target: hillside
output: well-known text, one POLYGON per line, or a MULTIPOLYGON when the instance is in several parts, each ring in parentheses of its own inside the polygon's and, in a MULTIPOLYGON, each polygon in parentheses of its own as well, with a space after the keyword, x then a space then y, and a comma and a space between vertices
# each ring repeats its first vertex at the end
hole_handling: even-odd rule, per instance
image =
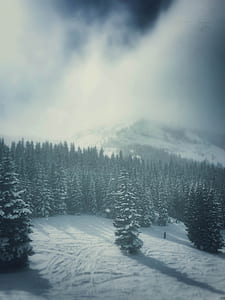
POLYGON ((74 137, 76 144, 83 146, 97 145, 103 147, 107 153, 118 152, 118 150, 123 150, 128 148, 132 150, 135 146, 144 146, 142 147, 150 146, 164 151, 168 153, 178 155, 184 158, 191 159, 198 161, 202 161, 206 160, 211 163, 225 165, 225 139, 224 135, 215 134, 201 131, 182 128, 178 128, 153 121, 141 120, 128 126, 120 126, 109 128, 101 128, 80 133, 74 137))
MULTIPOLYGON (((119 153, 120 150, 127 152, 128 148, 131 154, 135 153, 138 156, 140 156, 145 159, 149 159, 148 154, 146 158, 142 153, 147 151, 155 157, 161 156, 162 152, 166 153, 168 158, 170 154, 197 161, 207 161, 216 165, 219 164, 225 167, 225 134, 220 134, 210 133, 206 131, 195 130, 186 128, 177 128, 171 125, 170 126, 159 122, 146 120, 140 120, 136 122, 128 124, 121 124, 110 127, 105 126, 77 132, 71 138, 67 138, 67 142, 71 142, 78 146, 87 148, 88 146, 100 148, 104 148, 104 153, 110 155, 113 153, 119 153)), ((10 136, 1 135, 7 145, 10 145, 13 141, 17 142, 23 138, 25 140, 32 140, 35 142, 46 142, 46 139, 34 137, 10 136)), ((59 143, 60 140, 49 139, 53 143, 59 143)))
POLYGON ((34 219, 34 225, 32 237, 35 255, 31 257, 30 269, 4 274, 0 273, 0 300, 39 300, 50 299, 59 300, 102 299, 135 300, 140 299, 147 300, 151 299, 158 300, 167 299, 218 300, 225 299, 225 281, 224 268, 225 252, 218 255, 211 255, 193 248, 187 238, 183 223, 171 224, 166 227, 153 226, 147 229, 143 229, 141 237, 145 243, 141 254, 134 256, 127 256, 121 253, 114 243, 114 231, 111 220, 94 216, 85 215, 81 216, 68 216, 52 217, 48 219, 34 219), (163 231, 167 231, 167 239, 163 239, 163 231))

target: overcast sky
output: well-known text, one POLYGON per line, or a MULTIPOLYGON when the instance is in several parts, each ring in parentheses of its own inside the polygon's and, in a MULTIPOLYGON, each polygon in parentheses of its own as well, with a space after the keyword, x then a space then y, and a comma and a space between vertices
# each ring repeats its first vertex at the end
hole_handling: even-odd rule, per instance
POLYGON ((17 136, 33 136, 45 138, 64 139, 72 137, 78 132, 86 129, 135 121, 141 118, 157 120, 180 126, 200 128, 217 132, 225 132, 225 0, 129 0, 48 0, 8 0, 0 2, 0 134, 17 136))

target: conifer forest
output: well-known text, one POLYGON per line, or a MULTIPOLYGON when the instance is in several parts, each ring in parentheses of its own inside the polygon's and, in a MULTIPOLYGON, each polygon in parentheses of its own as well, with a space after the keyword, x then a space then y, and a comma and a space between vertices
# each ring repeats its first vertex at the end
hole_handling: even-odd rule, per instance
POLYGON ((1 217, 0 225, 1 233, 0 237, 3 242, 1 246, 1 260, 10 253, 9 249, 14 245, 20 253, 15 255, 15 265, 19 254, 23 262, 32 253, 32 249, 28 246, 31 218, 46 218, 59 215, 76 215, 85 214, 98 215, 113 219, 115 228, 115 243, 123 250, 133 253, 137 252, 142 247, 143 243, 138 236, 140 227, 148 227, 154 224, 165 226, 171 222, 171 218, 185 223, 190 241, 198 248, 210 252, 216 252, 223 247, 224 243, 220 232, 225 228, 225 169, 221 166, 212 165, 206 162, 197 162, 166 154, 162 157, 162 150, 158 160, 154 152, 154 160, 144 160, 134 156, 123 154, 120 150, 119 154, 105 155, 103 149, 91 148, 78 148, 73 144, 62 143, 54 144, 47 142, 41 143, 23 140, 16 142, 12 142, 9 148, 2 139, 0 145, 1 179, 0 209, 1 217), (12 241, 7 244, 7 234, 12 241), (14 236, 20 235, 17 243, 14 236))

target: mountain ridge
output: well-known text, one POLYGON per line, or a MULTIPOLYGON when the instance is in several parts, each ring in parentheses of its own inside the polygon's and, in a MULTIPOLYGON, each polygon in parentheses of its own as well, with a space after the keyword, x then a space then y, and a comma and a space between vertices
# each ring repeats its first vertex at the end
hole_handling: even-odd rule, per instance
POLYGON ((133 145, 148 146, 163 150, 167 153, 177 155, 181 157, 198 161, 208 161, 209 163, 218 164, 225 166, 225 135, 219 135, 200 130, 181 128, 183 127, 177 128, 174 126, 163 124, 156 121, 150 121, 142 119, 132 124, 125 126, 121 126, 109 128, 103 128, 100 130, 91 130, 88 132, 75 136, 76 144, 83 146, 94 146, 103 147, 107 153, 117 152, 130 146, 131 153, 133 145))

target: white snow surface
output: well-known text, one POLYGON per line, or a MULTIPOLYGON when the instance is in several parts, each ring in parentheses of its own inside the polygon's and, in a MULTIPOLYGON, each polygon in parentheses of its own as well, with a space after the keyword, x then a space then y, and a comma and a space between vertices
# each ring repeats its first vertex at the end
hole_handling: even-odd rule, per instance
POLYGON ((184 225, 175 223, 165 227, 154 226, 142 230, 140 236, 144 243, 141 253, 137 255, 124 255, 114 243, 114 229, 111 220, 96 216, 82 215, 80 216, 66 216, 52 217, 48 219, 35 219, 32 236, 35 255, 31 256, 29 268, 16 272, 0 273, 0 300, 41 300, 50 299, 59 300, 102 299, 129 300, 176 300, 196 300, 220 300, 225 299, 225 252, 214 255, 197 250, 192 246, 187 237, 184 225), (167 239, 163 239, 163 232, 167 231, 167 239))

